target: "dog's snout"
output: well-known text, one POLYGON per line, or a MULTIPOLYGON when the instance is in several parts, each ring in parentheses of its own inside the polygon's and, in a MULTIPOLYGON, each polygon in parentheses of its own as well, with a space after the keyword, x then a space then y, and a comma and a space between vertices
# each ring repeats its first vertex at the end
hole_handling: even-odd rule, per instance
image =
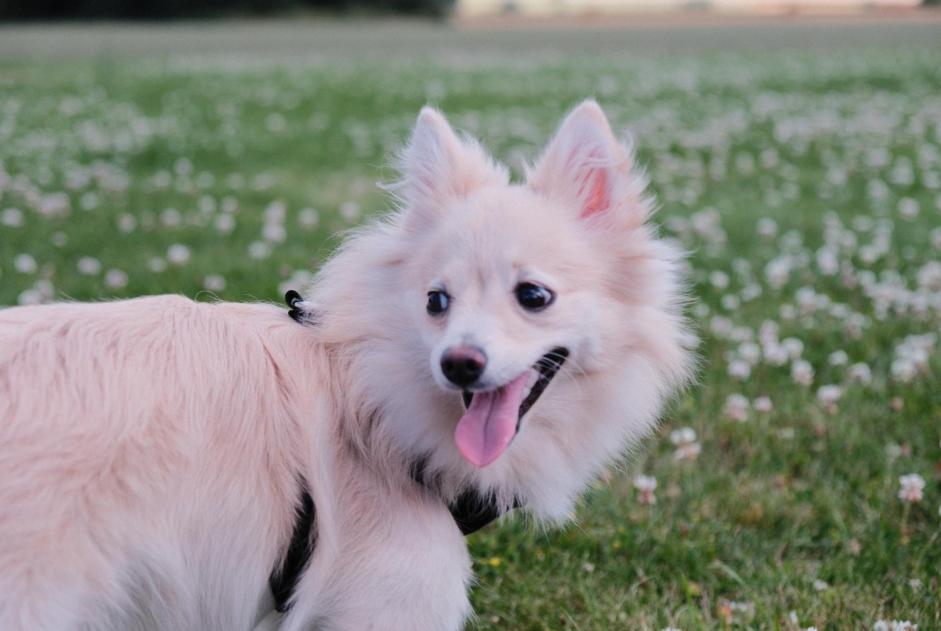
POLYGON ((472 346, 459 346, 447 349, 441 359, 440 366, 445 377, 452 383, 463 388, 467 387, 475 383, 483 373, 486 366, 487 358, 482 349, 472 346))

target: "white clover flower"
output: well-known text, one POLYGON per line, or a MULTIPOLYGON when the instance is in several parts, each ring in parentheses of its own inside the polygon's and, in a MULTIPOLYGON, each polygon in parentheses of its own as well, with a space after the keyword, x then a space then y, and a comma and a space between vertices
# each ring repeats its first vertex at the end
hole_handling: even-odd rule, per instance
POLYGON ((830 585, 825 581, 816 578, 813 582, 813 586, 816 591, 824 591, 830 588, 830 585))
POLYGON ((694 429, 690 427, 684 427, 671 431, 669 438, 671 443, 677 446, 688 444, 695 442, 697 437, 694 429))
POLYGON ((696 432, 690 427, 683 427, 671 432, 669 436, 671 443, 677 447, 674 456, 674 460, 680 461, 691 460, 695 460, 701 452, 701 445, 696 440, 696 432))
POLYGON ((287 211, 287 204, 281 200, 277 200, 270 203, 264 210, 265 221, 268 223, 282 223, 286 217, 287 211))
POLYGON ((25 290, 18 295, 18 304, 22 306, 35 305, 42 304, 45 300, 43 294, 38 290, 34 288, 25 290))
POLYGON ((845 351, 841 350, 837 350, 830 354, 828 358, 828 363, 833 366, 843 366, 847 364, 849 359, 848 355, 845 351))
POLYGON ((745 341, 738 345, 737 351, 740 358, 752 365, 757 364, 761 357, 761 347, 756 343, 749 341, 745 341))
POLYGON ((911 382, 917 374, 917 368, 914 363, 914 362, 907 358, 898 358, 893 361, 890 367, 890 371, 893 378, 898 381, 904 383, 911 382))
POLYGON ((843 389, 839 385, 824 385, 819 388, 817 392, 817 398, 822 404, 827 405, 835 404, 843 395, 843 389))
POLYGON ((128 277, 127 273, 119 269, 112 268, 105 273, 104 282, 106 287, 110 289, 122 289, 126 287, 128 283, 128 277))
POLYGON ((203 284, 204 288, 210 291, 219 292, 224 290, 226 286, 226 282, 223 276, 216 274, 211 274, 204 277, 203 284))
POLYGON ((657 481, 655 477, 643 475, 642 474, 636 476, 633 481, 633 484, 636 489, 640 491, 652 491, 656 489, 657 485, 657 481))
POLYGON ((239 208, 239 203, 236 197, 231 196, 227 196, 223 198, 221 208, 224 213, 231 214, 238 212, 239 208))
POLYGON ((638 499, 641 504, 646 504, 651 505, 656 503, 656 498, 654 494, 658 482, 655 477, 643 475, 637 475, 633 481, 633 485, 638 492, 638 499))
POLYGON ((160 214, 160 220, 163 225, 167 227, 178 227, 182 222, 182 214, 176 209, 171 207, 163 210, 160 214))
POLYGON ((263 228, 262 233, 263 239, 269 242, 280 243, 285 241, 287 234, 284 225, 279 223, 266 223, 263 228))
POLYGON ((766 362, 774 366, 782 366, 788 362, 789 356, 786 348, 782 345, 776 342, 774 342, 763 345, 763 354, 766 362))
POLYGON ((230 214, 221 214, 216 216, 213 222, 215 230, 221 234, 229 234, 234 230, 236 223, 235 218, 230 214))
POLYGON ((869 385, 872 381, 872 374, 869 365, 865 363, 856 363, 849 367, 848 376, 850 380, 863 385, 869 385))
POLYGON ((167 264, 166 260, 160 257, 151 257, 148 262, 148 268, 151 272, 158 273, 163 272, 167 268, 167 264))
POLYGON ((920 206, 917 200, 907 197, 899 199, 898 208, 901 218, 910 220, 915 218, 919 215, 920 206))
POLYGON ((743 359, 733 358, 728 362, 727 371, 728 375, 733 378, 740 381, 747 379, 751 373, 751 364, 743 359))
POLYGON ((77 268, 80 273, 84 275, 98 275, 101 271, 101 263, 96 258, 88 256, 83 256, 77 262, 77 268))
POLYGON ((937 291, 941 290, 941 262, 937 261, 929 261, 919 269, 916 276, 918 286, 923 289, 931 291, 937 291))
POLYGON ((755 299, 759 297, 763 294, 763 290, 760 284, 756 283, 750 283, 743 287, 740 293, 741 301, 747 302, 755 299))
POLYGON ((216 201, 211 195, 202 195, 199 200, 198 205, 200 212, 207 213, 211 213, 215 212, 217 206, 216 201))
POLYGON ((726 317, 716 315, 710 321, 710 329, 716 336, 724 338, 729 335, 733 327, 732 321, 726 317))
POLYGON ((359 204, 353 201, 346 201, 340 205, 340 213, 343 218, 350 223, 353 223, 359 220, 361 213, 359 204))
POLYGON ((757 412, 764 413, 770 412, 773 408, 772 400, 767 396, 759 396, 754 400, 753 405, 754 408, 757 412))
POLYGON ((771 218, 763 217, 758 220, 757 225, 757 231, 758 235, 767 240, 773 239, 777 235, 778 229, 777 222, 771 218))
POLYGON ((137 228, 137 218, 128 213, 122 213, 118 218, 117 226, 119 231, 125 234, 132 232, 137 228))
POLYGON ((790 257, 780 257, 770 261, 765 268, 765 275, 769 285, 775 289, 779 289, 785 285, 789 279, 793 266, 790 257))
POLYGON ((873 626, 873 631, 917 631, 918 626, 906 620, 902 621, 894 620, 890 621, 882 620, 877 620, 873 626))
POLYGON ((0 215, 0 223, 9 227, 20 227, 23 223, 23 212, 17 208, 5 208, 0 215))
POLYGON ((676 449, 673 456, 675 461, 692 461, 698 458, 701 452, 702 448, 701 444, 697 442, 683 445, 676 449))
POLYGON ((189 175, 193 173, 193 165, 191 161, 187 158, 179 158, 174 164, 174 172, 178 175, 185 176, 189 175))
POLYGON ((302 208, 298 214, 298 222, 302 229, 309 230, 316 228, 320 220, 319 213, 314 208, 302 208))
POLYGON ((27 253, 20 253, 14 259, 14 267, 19 273, 26 274, 31 274, 35 272, 38 266, 34 257, 27 253))
POLYGON ((932 230, 929 235, 932 246, 936 249, 941 250, 941 226, 932 230))
POLYGON ((804 349, 804 344, 800 339, 789 337, 781 341, 782 345, 790 358, 795 360, 801 357, 804 349))
POLYGON ((923 477, 915 473, 904 475, 899 477, 900 489, 897 496, 904 502, 913 503, 923 500, 923 492, 925 485, 925 481, 923 477))
POLYGON ((847 318, 845 325, 847 334, 852 338, 857 339, 861 337, 865 326, 867 325, 867 321, 866 317, 858 313, 854 313, 847 318))
POLYGON ((724 408, 724 415, 733 420, 744 423, 748 418, 748 413, 750 405, 748 399, 743 395, 735 392, 727 397, 724 408))
POLYGON ((258 260, 268 258, 271 253, 271 247, 268 243, 261 241, 254 241, 248 245, 248 253, 251 258, 258 260))
POLYGON ((723 309, 727 311, 734 311, 738 309, 741 305, 741 299, 737 295, 733 294, 727 294, 723 295, 720 302, 723 309))
POLYGON ((169 262, 175 265, 184 265, 189 262, 191 255, 189 248, 182 244, 173 244, 168 248, 166 258, 169 262))
POLYGON ((726 289, 730 283, 730 279, 727 273, 720 270, 714 270, 709 275, 709 282, 714 288, 721 289, 726 289))
POLYGON ((827 276, 834 276, 839 270, 839 260, 838 253, 834 250, 826 247, 818 250, 816 254, 816 261, 821 273, 827 276))
POLYGON ((64 193, 53 193, 41 197, 35 210, 41 215, 48 217, 55 217, 64 216, 68 214, 70 210, 70 201, 68 195, 64 193))
POLYGON ((791 372, 792 379, 797 383, 801 385, 808 386, 813 383, 814 372, 812 366, 806 360, 797 360, 792 363, 791 372))

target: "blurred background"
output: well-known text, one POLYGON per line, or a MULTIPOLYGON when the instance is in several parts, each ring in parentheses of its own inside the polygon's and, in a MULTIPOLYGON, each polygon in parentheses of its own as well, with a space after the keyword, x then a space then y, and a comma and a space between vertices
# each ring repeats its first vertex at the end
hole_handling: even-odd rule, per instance
POLYGON ((345 231, 390 207, 378 184, 397 177, 388 165, 426 102, 440 106, 456 127, 477 136, 519 175, 573 104, 594 96, 634 145, 658 201, 657 229, 689 252, 690 316, 701 338, 699 380, 667 411, 662 428, 587 495, 569 528, 548 532, 514 516, 470 538, 476 573, 474 629, 941 629, 941 365, 941 14, 916 0, 399 0, 395 1, 235 0, 0 0, 0 305, 107 299, 173 291, 201 300, 280 300, 286 288, 303 288, 345 231))
POLYGON ((120 0, 84 0, 77 2, 58 0, 4 0, 0 5, 0 17, 22 19, 138 18, 169 18, 262 15, 275 15, 287 13, 413 15, 421 15, 439 18, 497 16, 545 17, 599 15, 622 15, 647 11, 727 11, 773 13, 828 12, 854 10, 876 11, 888 8, 908 8, 924 4, 938 4, 937 0, 384 0, 142 0, 138 2, 124 2, 120 0))

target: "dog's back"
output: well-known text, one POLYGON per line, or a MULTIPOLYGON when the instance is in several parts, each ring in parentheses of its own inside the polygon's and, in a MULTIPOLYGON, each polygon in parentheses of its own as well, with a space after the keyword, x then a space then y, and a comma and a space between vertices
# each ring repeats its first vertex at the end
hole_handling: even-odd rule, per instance
POLYGON ((304 338, 292 338, 299 329, 281 310, 264 305, 199 304, 175 295, 96 304, 65 304, 0 310, 0 594, 0 630, 70 629, 84 623, 89 628, 246 628, 264 604, 260 589, 290 531, 297 491, 290 447, 297 422, 290 378, 279 369, 304 338), (224 596, 225 606, 200 606, 224 596), (214 515, 197 509, 207 504, 218 508, 214 515), (187 533, 182 549, 176 533, 187 533), (94 620, 82 615, 89 611, 99 612, 94 620))

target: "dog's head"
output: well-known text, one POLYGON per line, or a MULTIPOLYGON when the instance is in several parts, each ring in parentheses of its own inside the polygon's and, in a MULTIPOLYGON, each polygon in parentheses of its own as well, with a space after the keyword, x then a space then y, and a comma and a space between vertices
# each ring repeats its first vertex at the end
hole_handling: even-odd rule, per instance
MULTIPOLYGON (((569 497, 610 458, 654 423, 662 399, 686 376, 688 360, 677 279, 679 256, 645 224, 651 209, 630 151, 615 138, 599 105, 589 100, 570 113, 522 184, 510 183, 506 169, 495 163, 474 140, 457 136, 439 111, 423 109, 399 165, 403 176, 396 190, 402 206, 399 213, 352 248, 371 249, 386 271, 380 276, 369 270, 375 288, 385 286, 383 314, 368 306, 400 349, 373 355, 398 355, 412 363, 407 366, 373 357, 374 380, 396 384, 382 389, 395 418, 392 438, 440 472, 473 481, 486 491, 519 495, 539 505, 540 482, 559 487, 545 493, 569 497)), ((564 502, 543 512, 556 512, 564 502)), ((350 312, 348 324, 360 316, 350 312)))

